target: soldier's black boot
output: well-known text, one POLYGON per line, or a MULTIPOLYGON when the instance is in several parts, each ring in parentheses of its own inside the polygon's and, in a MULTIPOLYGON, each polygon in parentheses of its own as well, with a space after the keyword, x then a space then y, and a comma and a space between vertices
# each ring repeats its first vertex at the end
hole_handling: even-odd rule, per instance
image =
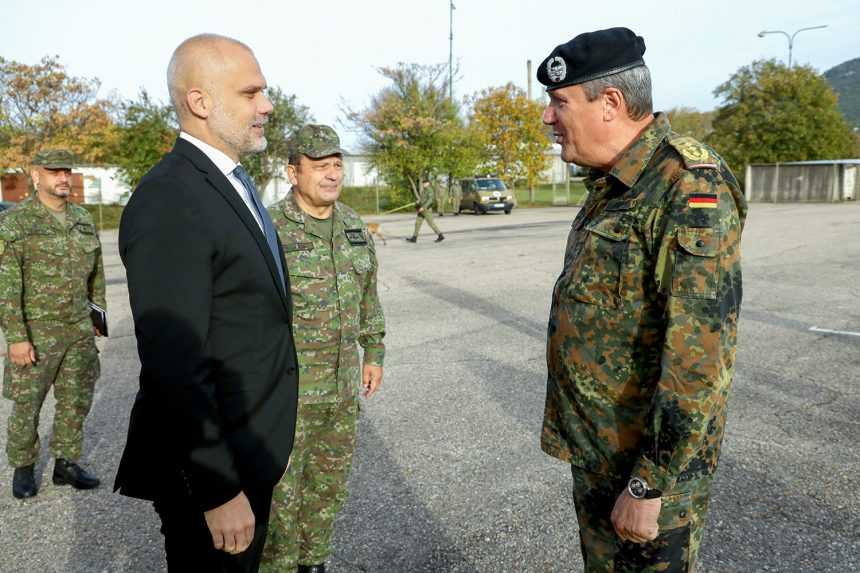
POLYGON ((405 239, 408 242, 415 243, 417 242, 417 238, 416 236, 412 236, 405 239))
POLYGON ((438 242, 437 243, 442 241, 445 239, 444 235, 440 233, 437 237, 434 242, 438 242))
POLYGON ((311 566, 307 565, 299 565, 298 568, 297 573, 325 573, 326 569, 324 563, 320 564, 314 565, 311 566))
POLYGON ((38 491, 34 475, 34 464, 22 467, 15 468, 13 476, 13 496, 18 499, 23 499, 32 497, 36 495, 38 491))
POLYGON ((70 485, 77 489, 92 489, 97 487, 101 484, 99 479, 82 468, 77 464, 62 458, 56 458, 52 480, 55 485, 70 485))

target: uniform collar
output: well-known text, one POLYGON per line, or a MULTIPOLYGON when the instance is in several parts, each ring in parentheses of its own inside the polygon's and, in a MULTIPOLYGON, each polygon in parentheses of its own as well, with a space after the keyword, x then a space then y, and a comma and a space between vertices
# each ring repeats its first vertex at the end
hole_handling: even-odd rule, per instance
POLYGON ((613 177, 629 188, 634 186, 647 166, 658 147, 669 134, 671 129, 667 116, 663 113, 656 113, 653 120, 640 134, 637 138, 622 154, 615 163, 609 173, 613 177))
MULTIPOLYGON (((62 227, 61 223, 57 219, 43 203, 38 198, 34 192, 28 198, 23 201, 24 207, 28 207, 33 210, 36 214, 55 225, 62 227)), ((73 208, 72 204, 67 202, 65 213, 65 228, 69 229, 79 222, 83 222, 83 218, 80 214, 77 209, 73 208)))

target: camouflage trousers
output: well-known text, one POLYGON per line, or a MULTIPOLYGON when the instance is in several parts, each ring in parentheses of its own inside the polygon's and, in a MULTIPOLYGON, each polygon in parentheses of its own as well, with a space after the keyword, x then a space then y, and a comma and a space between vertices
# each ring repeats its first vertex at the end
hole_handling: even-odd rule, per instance
POLYGON ((461 204, 461 195, 455 194, 451 196, 452 211, 455 213, 459 213, 461 204))
POLYGON ((435 201, 436 199, 435 208, 437 214, 444 214, 447 201, 447 189, 440 189, 436 194, 435 201))
POLYGON ((436 234, 441 234, 441 232, 435 223, 432 215, 429 209, 425 209, 425 210, 417 214, 414 231, 414 237, 418 237, 420 230, 424 220, 426 219, 427 223, 436 234))
POLYGON ((618 495, 626 488, 627 480, 615 479, 572 466, 573 480, 573 494, 579 526, 581 545, 586 573, 693 573, 696 569, 696 562, 703 535, 712 478, 708 477, 681 483, 676 489, 663 495, 660 515, 658 519, 660 533, 654 541, 639 544, 619 539, 614 531, 610 517, 618 495))
POLYGON ((313 565, 325 562, 329 558, 335 517, 347 499, 347 482, 355 446, 356 422, 358 415, 358 399, 353 399, 334 403, 304 403, 300 401, 294 445, 288 469, 274 490, 267 537, 260 569, 262 573, 283 573, 295 571, 298 565, 313 565))
POLYGON ((100 373, 100 366, 90 320, 89 318, 75 325, 27 325, 38 360, 35 364, 23 367, 13 364, 7 357, 4 368, 3 397, 14 401, 8 421, 6 450, 10 466, 17 468, 35 463, 38 459, 39 447, 38 427, 41 408, 49 390, 52 386, 56 403, 50 447, 53 456, 74 460, 81 457, 84 421, 91 408, 95 383, 100 373))

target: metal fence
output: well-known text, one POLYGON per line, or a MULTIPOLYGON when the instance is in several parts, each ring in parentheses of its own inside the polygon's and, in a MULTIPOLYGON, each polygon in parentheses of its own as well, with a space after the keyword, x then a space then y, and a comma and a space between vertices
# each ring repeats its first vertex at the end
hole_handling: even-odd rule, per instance
POLYGON ((747 201, 758 202, 835 202, 856 199, 860 193, 860 180, 857 176, 857 171, 860 167, 860 159, 852 160, 795 162, 774 164, 755 164, 747 166, 745 186, 747 201))

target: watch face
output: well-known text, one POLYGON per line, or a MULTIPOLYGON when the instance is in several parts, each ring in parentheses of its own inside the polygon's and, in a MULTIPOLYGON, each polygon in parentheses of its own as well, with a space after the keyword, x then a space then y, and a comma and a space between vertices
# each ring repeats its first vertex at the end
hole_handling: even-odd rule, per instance
POLYGON ((637 478, 632 478, 629 483, 628 488, 632 496, 636 498, 642 498, 646 493, 647 489, 643 481, 637 478))

